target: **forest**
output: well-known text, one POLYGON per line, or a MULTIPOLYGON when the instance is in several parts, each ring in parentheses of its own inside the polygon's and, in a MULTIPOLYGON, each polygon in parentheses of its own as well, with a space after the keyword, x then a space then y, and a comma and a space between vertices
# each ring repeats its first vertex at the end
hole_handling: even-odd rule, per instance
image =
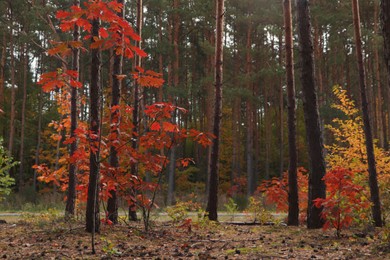
POLYGON ((386 259, 390 254, 390 0, 66 0, 0 0, 0 257, 7 259, 176 259, 337 259, 386 259))

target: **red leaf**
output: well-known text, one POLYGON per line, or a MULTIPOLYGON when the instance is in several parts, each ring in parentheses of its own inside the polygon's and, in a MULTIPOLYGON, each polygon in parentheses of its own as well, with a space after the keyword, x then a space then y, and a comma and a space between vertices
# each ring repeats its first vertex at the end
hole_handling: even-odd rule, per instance
POLYGON ((58 12, 57 10, 56 17, 58 19, 62 19, 67 17, 70 16, 70 12, 59 10, 58 12))
POLYGON ((101 28, 100 27, 99 32, 100 37, 105 38, 103 39, 108 38, 109 35, 106 29, 105 28, 101 28))
POLYGON ((157 122, 153 122, 151 126, 150 127, 151 130, 154 131, 159 131, 161 128, 160 124, 157 122))

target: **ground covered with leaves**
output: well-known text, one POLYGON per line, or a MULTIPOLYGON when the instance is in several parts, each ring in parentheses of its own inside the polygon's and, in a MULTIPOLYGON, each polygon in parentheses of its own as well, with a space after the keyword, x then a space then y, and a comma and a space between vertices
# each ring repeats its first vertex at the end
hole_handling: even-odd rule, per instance
POLYGON ((100 234, 96 235, 95 243, 96 247, 96 254, 91 254, 91 236, 84 231, 83 223, 75 221, 50 220, 44 218, 31 221, 20 221, 16 223, 0 223, 0 258, 7 259, 113 259, 117 258, 128 259, 390 259, 389 242, 384 239, 384 229, 345 230, 341 238, 336 238, 334 231, 308 230, 304 227, 288 227, 282 224, 266 225, 249 225, 226 223, 217 224, 206 221, 195 223, 180 224, 169 222, 160 222, 155 224, 148 233, 144 233, 142 223, 121 224, 115 226, 103 225, 100 234))

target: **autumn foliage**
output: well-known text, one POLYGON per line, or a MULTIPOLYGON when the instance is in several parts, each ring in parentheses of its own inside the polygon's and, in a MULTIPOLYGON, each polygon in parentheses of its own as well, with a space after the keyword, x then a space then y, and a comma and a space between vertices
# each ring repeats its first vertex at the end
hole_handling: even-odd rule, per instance
POLYGON ((338 236, 340 236, 341 230, 350 226, 354 220, 361 219, 359 220, 369 219, 364 210, 370 208, 370 202, 366 196, 364 188, 354 182, 355 172, 342 168, 337 168, 328 172, 327 172, 323 179, 327 186, 327 196, 325 199, 319 198, 314 200, 314 205, 319 208, 323 207, 322 216, 325 220, 324 229, 335 228, 338 236))
MULTIPOLYGON (((282 212, 287 212, 288 208, 288 173, 284 172, 281 178, 275 177, 270 180, 263 181, 261 185, 257 189, 257 193, 263 194, 265 198, 265 203, 269 205, 275 205, 277 211, 282 212)), ((303 222, 306 218, 307 200, 308 185, 308 181, 307 170, 302 167, 297 168, 298 192, 300 214, 300 218, 303 222)))

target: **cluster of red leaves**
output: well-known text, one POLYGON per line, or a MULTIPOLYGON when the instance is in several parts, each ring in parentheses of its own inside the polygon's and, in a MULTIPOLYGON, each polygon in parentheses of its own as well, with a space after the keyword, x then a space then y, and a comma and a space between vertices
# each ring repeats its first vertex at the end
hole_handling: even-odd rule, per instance
MULTIPOLYGON (((56 18, 60 20, 60 29, 65 32, 72 31, 76 25, 81 28, 83 32, 85 32, 84 40, 90 39, 92 37, 91 32, 93 19, 100 19, 102 23, 99 30, 99 37, 95 37, 88 47, 91 49, 95 49, 99 48, 103 50, 114 48, 116 55, 122 55, 125 57, 130 59, 134 57, 134 53, 142 58, 147 56, 145 52, 139 48, 131 44, 131 41, 140 41, 140 37, 134 30, 127 21, 118 15, 118 14, 124 6, 116 1, 96 1, 90 0, 84 3, 84 7, 72 6, 70 11, 57 11, 56 18)), ((82 48, 84 42, 74 42, 70 41, 59 44, 56 44, 54 48, 49 51, 50 55, 58 54, 62 56, 69 54, 70 50, 73 48, 82 48)))
POLYGON ((369 200, 365 199, 364 191, 365 189, 361 186, 354 183, 354 177, 357 172, 342 168, 336 168, 328 172, 327 172, 323 179, 325 181, 327 188, 327 198, 325 199, 319 198, 314 200, 314 205, 319 208, 323 207, 322 216, 325 220, 324 229, 327 229, 331 227, 335 228, 339 237, 341 229, 349 227, 352 224, 356 217, 361 218, 367 218, 363 215, 356 216, 356 212, 362 212, 362 209, 366 209, 370 207, 370 203, 369 200))
POLYGON ((78 76, 78 71, 68 70, 63 71, 62 69, 58 69, 58 70, 53 72, 43 73, 40 77, 38 84, 42 85, 42 88, 44 92, 49 92, 54 90, 58 88, 58 89, 65 88, 69 86, 71 87, 80 88, 82 87, 82 83, 77 80, 78 76))
MULTIPOLYGON (((270 180, 263 181, 261 185, 257 189, 257 193, 262 193, 265 197, 265 202, 268 204, 276 205, 276 209, 279 211, 284 212, 288 211, 288 173, 284 172, 281 178, 275 177, 270 180)), ((297 168, 298 192, 299 204, 300 214, 300 218, 303 219, 306 215, 307 203, 308 181, 307 170, 302 167, 297 168)))

